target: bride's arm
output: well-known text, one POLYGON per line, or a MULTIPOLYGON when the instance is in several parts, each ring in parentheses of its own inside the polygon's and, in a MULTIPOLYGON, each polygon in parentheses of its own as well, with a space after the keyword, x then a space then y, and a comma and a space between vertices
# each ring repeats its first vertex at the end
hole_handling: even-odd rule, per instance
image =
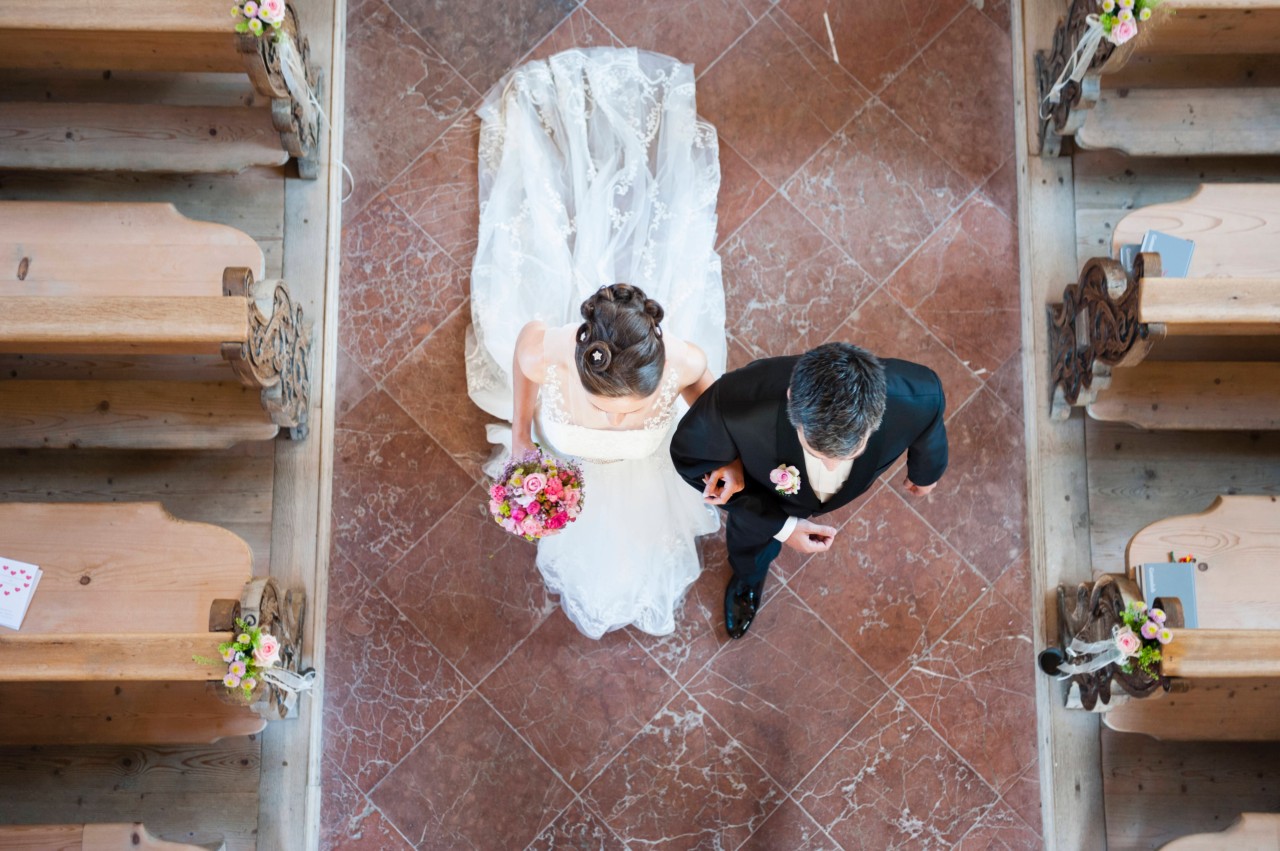
POLYGON ((677 369, 682 387, 681 396, 690 407, 715 380, 709 371, 706 357, 700 348, 691 343, 684 342, 684 351, 677 369))
POLYGON ((512 372, 513 391, 512 456, 517 457, 533 449, 531 437, 532 422, 540 384, 545 371, 544 340, 546 329, 541 321, 532 321, 525 325, 518 336, 515 347, 512 372))

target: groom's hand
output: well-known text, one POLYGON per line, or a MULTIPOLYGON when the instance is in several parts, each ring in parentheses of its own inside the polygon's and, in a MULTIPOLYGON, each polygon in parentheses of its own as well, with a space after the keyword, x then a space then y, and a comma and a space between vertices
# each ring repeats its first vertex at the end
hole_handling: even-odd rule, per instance
POLYGON ((818 553, 827 551, 832 546, 837 529, 833 527, 818 524, 806 519, 800 519, 785 542, 786 545, 802 553, 818 553))
POLYGON ((743 468, 740 458, 733 461, 703 476, 704 486, 704 501, 713 505, 724 505, 736 494, 744 489, 745 483, 743 468))
POLYGON ((909 477, 904 477, 903 484, 906 490, 917 497, 924 497, 936 488, 937 482, 926 486, 919 486, 913 483, 909 477))

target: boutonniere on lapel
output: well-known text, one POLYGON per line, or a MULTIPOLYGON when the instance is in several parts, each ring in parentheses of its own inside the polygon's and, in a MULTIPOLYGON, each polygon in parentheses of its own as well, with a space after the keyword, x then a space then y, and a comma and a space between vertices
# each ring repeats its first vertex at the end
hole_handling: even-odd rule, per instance
POLYGON ((796 467, 783 464, 770 471, 769 477, 777 492, 784 495, 794 495, 799 492, 801 485, 801 478, 796 467))

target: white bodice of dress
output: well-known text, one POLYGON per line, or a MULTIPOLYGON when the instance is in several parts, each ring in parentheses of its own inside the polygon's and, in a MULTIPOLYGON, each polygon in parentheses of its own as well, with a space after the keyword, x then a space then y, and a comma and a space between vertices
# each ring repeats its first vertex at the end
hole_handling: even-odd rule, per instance
POLYGON ((547 367, 545 379, 542 385, 538 416, 541 435, 553 451, 595 463, 605 463, 622 460, 640 460, 654 456, 666 447, 666 440, 675 417, 675 408, 679 393, 678 375, 674 369, 669 369, 653 401, 646 410, 636 414, 636 424, 630 427, 608 428, 591 427, 580 424, 585 402, 585 393, 573 393, 573 398, 567 399, 558 367, 553 364, 547 367))

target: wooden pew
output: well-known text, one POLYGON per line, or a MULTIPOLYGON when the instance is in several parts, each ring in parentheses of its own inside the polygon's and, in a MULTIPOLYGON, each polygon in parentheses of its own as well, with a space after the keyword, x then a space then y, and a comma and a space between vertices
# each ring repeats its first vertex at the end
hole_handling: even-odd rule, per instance
MULTIPOLYGON (((1280 2, 1271 0, 1165 0, 1148 21, 1139 25, 1139 35, 1120 47, 1104 42, 1080 82, 1067 84, 1057 105, 1044 105, 1040 132, 1043 147, 1052 152, 1059 150, 1061 137, 1073 136, 1079 148, 1116 149, 1134 156, 1273 155, 1280 151, 1280 2)), ((1037 75, 1042 103, 1086 31, 1088 15, 1099 12, 1094 0, 1073 0, 1055 35, 1053 49, 1037 55, 1037 75)))
POLYGON ((282 641, 284 666, 296 665, 302 598, 281 592, 272 580, 252 578, 252 556, 243 539, 219 527, 176 520, 157 503, 82 504, 0 503, 0 546, 5 556, 39 565, 45 572, 20 631, 0 630, 0 717, 0 744, 199 743, 261 731, 267 717, 283 717, 279 695, 267 688, 253 708, 231 697, 221 685, 222 666, 196 663, 192 655, 217 658, 217 644, 232 638, 236 616, 255 622, 282 641))
POLYGON ((292 438, 306 435, 309 386, 309 331, 283 282, 253 281, 263 268, 263 253, 251 238, 231 227, 186 219, 169 204, 34 202, 0 202, 0 353, 0 407, 0 446, 19 448, 222 448, 247 440, 271 439, 284 426, 292 438), (270 287, 270 313, 262 312, 260 297, 270 287))
POLYGON ((123 851, 128 848, 143 851, 222 851, 226 843, 219 843, 213 846, 171 842, 153 837, 142 823, 128 823, 65 825, 0 825, 0 851, 123 851))
MULTIPOLYGON (((176 0, 139 10, 137 4, 121 0, 78 0, 58 4, 55 11, 17 2, 0 4, 0 81, 0 99, 8 101, 0 112, 0 168, 187 172, 236 172, 253 165, 279 165, 296 156, 301 177, 315 177, 319 129, 317 116, 300 108, 287 88, 278 47, 269 39, 235 34, 225 0, 176 0), (149 74, 150 90, 160 94, 174 73, 211 75, 210 91, 221 91, 227 84, 216 78, 234 75, 247 85, 247 93, 225 101, 185 91, 173 102, 146 101, 119 103, 112 94, 121 86, 79 86, 69 100, 51 98, 58 86, 22 84, 87 71, 109 80, 117 72, 149 74), (43 88, 47 97, 34 96, 43 88)), ((319 83, 310 64, 308 41, 299 34, 296 14, 290 6, 284 28, 298 49, 313 91, 319 83)))
MULTIPOLYGON (((1219 495, 1203 513, 1172 517, 1148 525, 1132 537, 1126 552, 1126 571, 1135 580, 1142 564, 1167 560, 1170 552, 1193 555, 1209 567, 1196 575, 1197 608, 1201 630, 1248 629, 1252 636, 1280 635, 1280 501, 1272 496, 1219 495)), ((1168 695, 1119 705, 1104 715, 1104 722, 1116 731, 1141 733, 1165 740, 1190 741, 1280 741, 1280 680, 1225 676, 1220 669, 1214 675, 1189 679, 1168 695)), ((1263 642, 1250 642, 1261 651, 1263 642)))
POLYGON ((1236 822, 1223 831, 1184 836, 1163 845, 1161 851, 1222 851, 1227 848, 1233 851, 1275 851, 1280 848, 1280 814, 1270 813, 1243 813, 1236 822))
POLYGON ((1280 399, 1273 389, 1280 384, 1280 259, 1274 247, 1280 235, 1280 185, 1204 185, 1190 199, 1136 210, 1116 224, 1113 253, 1124 243, 1139 243, 1149 228, 1196 242, 1188 278, 1160 278, 1158 255, 1142 255, 1132 277, 1116 261, 1100 258, 1087 262, 1078 283, 1070 286, 1055 313, 1053 364, 1055 382, 1054 415, 1063 419, 1073 405, 1084 406, 1095 419, 1127 422, 1143 428, 1255 430, 1280 429, 1280 399))

